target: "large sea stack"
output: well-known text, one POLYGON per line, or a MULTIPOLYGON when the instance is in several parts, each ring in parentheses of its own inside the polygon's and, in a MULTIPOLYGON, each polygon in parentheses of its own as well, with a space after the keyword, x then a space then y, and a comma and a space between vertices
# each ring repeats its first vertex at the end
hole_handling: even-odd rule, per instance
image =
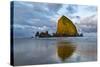
POLYGON ((77 31, 76 27, 70 19, 63 15, 58 21, 56 35, 59 36, 78 36, 79 35, 77 31))

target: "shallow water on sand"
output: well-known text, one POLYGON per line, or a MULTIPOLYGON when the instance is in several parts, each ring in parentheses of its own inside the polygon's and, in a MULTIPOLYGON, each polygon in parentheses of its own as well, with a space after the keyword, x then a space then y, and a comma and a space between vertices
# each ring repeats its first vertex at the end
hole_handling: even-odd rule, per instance
POLYGON ((66 62, 64 63, 71 62, 79 62, 92 61, 96 61, 97 59, 97 41, 96 37, 59 37, 55 38, 32 38, 34 39, 30 38, 18 38, 14 39, 14 65, 25 65, 40 64, 44 64, 59 63, 66 62), (66 45, 63 47, 59 47, 61 48, 57 47, 60 45, 66 45), (62 61, 62 57, 65 57, 64 61, 62 61), (63 54, 66 56, 62 56, 58 54, 63 54), (66 50, 62 50, 62 48, 64 49, 66 50), (67 48, 66 46, 67 44, 67 48), (74 48, 76 49, 73 49, 74 48))

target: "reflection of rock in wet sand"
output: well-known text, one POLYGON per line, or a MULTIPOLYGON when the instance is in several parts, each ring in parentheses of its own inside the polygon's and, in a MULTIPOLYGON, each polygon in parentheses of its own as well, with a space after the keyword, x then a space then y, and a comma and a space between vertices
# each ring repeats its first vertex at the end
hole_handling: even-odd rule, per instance
POLYGON ((75 45, 70 44, 72 43, 64 42, 59 42, 57 47, 57 51, 58 55, 61 59, 63 61, 71 56, 75 50, 75 45))

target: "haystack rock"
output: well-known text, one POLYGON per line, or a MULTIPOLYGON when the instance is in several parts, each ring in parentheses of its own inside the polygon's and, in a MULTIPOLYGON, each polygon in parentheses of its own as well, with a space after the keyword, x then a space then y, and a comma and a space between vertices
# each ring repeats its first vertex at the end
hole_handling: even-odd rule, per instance
POLYGON ((78 33, 76 27, 70 19, 63 15, 58 21, 56 34, 58 35, 56 36, 78 36, 78 33))

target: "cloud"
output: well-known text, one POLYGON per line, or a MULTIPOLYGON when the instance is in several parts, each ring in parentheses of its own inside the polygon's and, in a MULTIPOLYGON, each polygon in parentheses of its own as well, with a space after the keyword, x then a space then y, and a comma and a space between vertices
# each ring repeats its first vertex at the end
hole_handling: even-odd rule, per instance
POLYGON ((89 6, 84 8, 87 9, 85 10, 92 12, 96 12, 97 10, 96 6, 89 6))
MULTIPOLYGON (((27 36, 31 37, 34 33, 35 34, 36 31, 44 31, 48 30, 51 33, 56 32, 56 28, 58 20, 62 15, 64 15, 71 19, 74 23, 79 23, 80 19, 84 18, 88 16, 95 15, 97 11, 97 8, 94 6, 88 6, 74 5, 68 4, 70 5, 62 4, 46 3, 29 2, 19 1, 15 1, 14 4, 14 32, 16 37, 29 37, 27 36), (88 14, 85 14, 86 13, 88 14)), ((79 25, 83 26, 81 27, 82 29, 87 25, 89 24, 83 24, 83 22, 79 25)), ((94 23, 96 22, 92 20, 94 23)), ((92 22, 89 23, 92 24, 92 22)), ((89 20, 84 20, 87 21, 89 20)))
POLYGON ((97 31, 97 15, 94 15, 87 17, 81 20, 80 23, 77 24, 78 26, 81 30, 81 32, 85 32, 90 33, 94 32, 95 34, 97 31))
POLYGON ((69 5, 66 7, 67 13, 68 13, 72 14, 77 12, 78 8, 77 5, 69 5))

